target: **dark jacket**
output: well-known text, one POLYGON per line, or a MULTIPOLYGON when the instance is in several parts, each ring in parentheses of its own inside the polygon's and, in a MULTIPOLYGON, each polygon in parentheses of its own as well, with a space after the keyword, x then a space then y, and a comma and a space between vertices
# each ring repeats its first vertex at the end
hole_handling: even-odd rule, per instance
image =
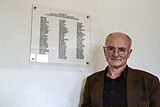
MULTIPOLYGON (((159 79, 155 76, 151 74, 144 71, 133 69, 128 67, 127 80, 127 93, 126 91, 127 97, 127 103, 128 107, 160 107, 160 84, 159 79)), ((100 71, 100 72, 95 73, 88 77, 86 81, 85 88, 84 86, 83 98, 82 102, 81 107, 103 107, 103 95, 104 77, 104 71, 100 71)))

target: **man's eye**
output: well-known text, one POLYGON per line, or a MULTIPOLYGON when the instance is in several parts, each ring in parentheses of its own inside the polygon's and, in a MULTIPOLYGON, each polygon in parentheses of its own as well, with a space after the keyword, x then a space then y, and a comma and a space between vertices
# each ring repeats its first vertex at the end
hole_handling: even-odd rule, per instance
POLYGON ((109 47, 108 50, 115 50, 115 48, 111 47, 109 47))
POLYGON ((121 48, 119 48, 119 51, 125 52, 126 50, 127 49, 121 48))
POLYGON ((109 48, 109 50, 114 50, 114 48, 109 48))

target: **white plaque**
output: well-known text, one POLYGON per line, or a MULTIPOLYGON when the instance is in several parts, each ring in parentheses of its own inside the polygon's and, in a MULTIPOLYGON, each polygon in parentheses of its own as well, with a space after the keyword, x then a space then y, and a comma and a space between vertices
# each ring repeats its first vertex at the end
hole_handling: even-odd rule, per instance
POLYGON ((65 10, 46 7, 45 6, 33 5, 32 14, 32 25, 31 42, 31 46, 30 61, 33 62, 45 62, 50 63, 48 62, 60 63, 81 64, 89 64, 89 45, 90 25, 90 16, 88 15, 76 12, 73 12, 65 10))

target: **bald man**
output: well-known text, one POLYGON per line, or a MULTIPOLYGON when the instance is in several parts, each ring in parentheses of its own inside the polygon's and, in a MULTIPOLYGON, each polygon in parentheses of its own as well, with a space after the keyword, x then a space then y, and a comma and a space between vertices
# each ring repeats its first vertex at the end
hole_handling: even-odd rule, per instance
POLYGON ((130 68, 127 64, 127 61, 132 51, 131 47, 132 43, 132 42, 131 38, 127 35, 123 33, 119 32, 115 32, 110 34, 106 37, 105 44, 103 48, 105 57, 107 62, 108 62, 108 66, 103 71, 97 72, 87 77, 86 83, 84 89, 82 102, 81 107, 160 107, 160 83, 158 77, 157 77, 152 74, 148 73, 148 72, 130 68))

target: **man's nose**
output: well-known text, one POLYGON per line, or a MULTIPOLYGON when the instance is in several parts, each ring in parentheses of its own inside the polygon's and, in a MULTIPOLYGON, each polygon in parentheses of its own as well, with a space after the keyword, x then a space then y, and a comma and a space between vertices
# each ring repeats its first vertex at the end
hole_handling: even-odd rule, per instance
POLYGON ((120 56, 119 55, 119 51, 117 50, 116 50, 113 52, 113 56, 116 57, 120 56))

